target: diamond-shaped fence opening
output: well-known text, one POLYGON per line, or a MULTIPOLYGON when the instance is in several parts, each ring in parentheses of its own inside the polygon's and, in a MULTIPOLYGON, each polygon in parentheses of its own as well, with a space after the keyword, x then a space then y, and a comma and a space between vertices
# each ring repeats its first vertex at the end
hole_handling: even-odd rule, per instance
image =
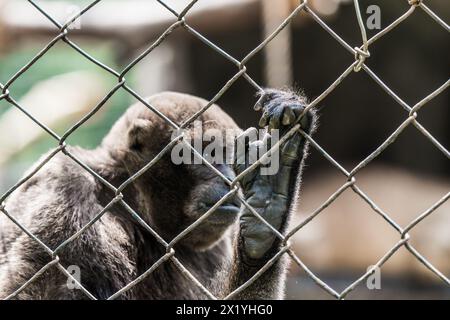
POLYGON ((361 46, 353 48, 345 41, 317 15, 306 0, 300 1, 280 25, 274 29, 270 35, 239 61, 194 28, 189 25, 189 13, 199 0, 192 1, 182 10, 178 11, 162 0, 157 1, 174 16, 174 22, 167 27, 156 40, 146 46, 144 50, 121 70, 115 70, 93 57, 71 39, 71 25, 102 0, 93 1, 65 22, 57 22, 37 1, 28 0, 29 5, 32 6, 54 25, 56 34, 47 45, 9 79, 0 84, 0 98, 21 111, 57 142, 58 146, 23 178, 0 197, 0 212, 32 239, 51 257, 51 261, 14 292, 11 292, 7 299, 13 298, 50 268, 56 268, 78 285, 86 296, 92 299, 97 298, 81 285, 60 262, 58 253, 88 230, 93 224, 97 223, 112 206, 122 206, 136 222, 142 226, 165 249, 165 253, 147 270, 114 294, 109 299, 118 298, 152 273, 161 265, 170 261, 183 276, 206 298, 217 299, 177 257, 176 244, 190 233, 222 203, 232 196, 237 196, 240 202, 269 227, 282 242, 282 248, 266 264, 241 286, 229 294, 225 299, 232 298, 254 282, 282 256, 286 255, 308 275, 319 287, 335 298, 342 299, 357 286, 371 275, 376 267, 380 267, 403 247, 432 273, 450 286, 450 279, 436 268, 410 243, 409 232, 429 216, 450 197, 449 192, 405 226, 401 226, 376 204, 358 185, 358 173, 388 148, 407 127, 414 127, 429 140, 432 145, 449 159, 450 153, 418 120, 418 115, 428 102, 446 90, 450 83, 450 79, 411 106, 403 100, 371 69, 364 62, 371 57, 369 48, 413 14, 417 10, 422 10, 436 23, 448 32, 449 26, 421 0, 409 0, 409 9, 393 22, 370 38, 367 37, 359 6, 358 0, 354 0, 355 12, 361 35, 361 46), (354 58, 354 62, 342 68, 343 72, 316 98, 308 104, 306 111, 315 107, 347 78, 353 72, 364 72, 394 100, 404 111, 404 120, 382 143, 351 170, 347 170, 298 125, 289 130, 268 153, 273 152, 297 131, 310 142, 312 147, 343 175, 346 182, 323 203, 310 213, 308 217, 282 234, 261 217, 238 192, 237 184, 250 171, 259 167, 260 161, 238 176, 232 181, 221 173, 188 143, 184 139, 183 135, 176 137, 166 146, 147 164, 121 185, 115 186, 107 181, 71 152, 66 142, 68 137, 77 130, 108 102, 117 90, 122 89, 144 105, 174 129, 186 128, 222 96, 238 79, 243 78, 258 92, 264 92, 263 88, 255 81, 246 69, 246 64, 280 34, 300 12, 308 16, 323 29, 354 58), (290 238, 313 220, 326 208, 336 200, 345 191, 351 191, 369 205, 375 215, 379 216, 398 233, 398 241, 366 272, 342 291, 338 292, 314 274, 296 253, 290 247, 290 238), (173 30, 184 29, 237 68, 235 73, 199 112, 180 123, 175 123, 149 103, 132 88, 127 80, 129 72, 170 36, 173 30), (230 191, 200 218, 169 242, 165 240, 124 201, 122 193, 128 186, 154 165, 179 142, 186 144, 196 156, 201 158, 203 164, 220 177, 229 185, 230 191), (80 169, 86 171, 105 186, 113 194, 113 198, 86 224, 70 237, 52 249, 26 228, 5 207, 5 203, 14 191, 30 179, 55 156, 63 154, 78 164, 80 169), (45 125, 15 99, 8 88, 38 61, 49 52, 54 45, 62 41, 89 61, 104 70, 117 79, 117 83, 92 109, 61 136, 57 134, 45 125))

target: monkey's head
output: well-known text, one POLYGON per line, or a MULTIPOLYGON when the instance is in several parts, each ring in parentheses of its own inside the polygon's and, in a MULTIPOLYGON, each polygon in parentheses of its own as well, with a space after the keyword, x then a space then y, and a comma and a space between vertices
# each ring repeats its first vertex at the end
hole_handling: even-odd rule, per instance
MULTIPOLYGON (((172 140, 182 132, 176 132, 169 123, 141 103, 129 108, 125 115, 118 121, 104 141, 103 146, 108 149, 126 171, 128 176, 135 174, 151 162, 150 167, 136 179, 130 187, 135 194, 136 211, 169 242, 197 220, 202 219, 200 223, 180 240, 180 245, 187 245, 198 250, 206 249, 217 243, 236 221, 239 213, 239 204, 234 195, 230 196, 205 219, 200 218, 221 199, 230 192, 230 188, 223 178, 199 160, 184 142, 173 142, 165 154, 160 154, 172 140)), ((210 159, 215 169, 230 180, 234 180, 235 174, 229 161, 225 159, 233 148, 233 141, 230 137, 230 130, 236 132, 240 130, 233 120, 216 105, 212 105, 208 110, 203 113, 183 131, 185 141, 196 148, 198 152, 210 159), (216 152, 223 152, 223 161, 216 161, 222 157, 216 152)), ((148 103, 178 125, 182 123, 204 107, 208 101, 192 96, 175 93, 162 93, 149 98, 148 103)))

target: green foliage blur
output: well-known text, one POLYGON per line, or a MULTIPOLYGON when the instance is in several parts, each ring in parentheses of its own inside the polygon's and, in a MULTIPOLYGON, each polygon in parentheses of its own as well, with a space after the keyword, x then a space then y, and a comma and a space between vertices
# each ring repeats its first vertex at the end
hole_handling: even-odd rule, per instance
MULTIPOLYGON (((18 101, 35 85, 44 80, 60 75, 76 71, 88 71, 97 75, 103 81, 102 85, 105 89, 104 96, 113 88, 117 81, 115 77, 86 59, 86 58, 64 43, 58 43, 29 69, 16 80, 9 89, 13 98, 18 101)), ((93 148, 97 146, 113 124, 134 99, 129 94, 122 90, 118 90, 113 96, 102 108, 98 113, 84 124, 70 136, 66 142, 70 145, 76 145, 88 148, 93 148)), ((0 191, 13 182, 33 163, 43 154, 56 147, 58 143, 54 138, 45 133, 34 143, 10 159, 8 164, 1 168, 4 174, 0 180, 0 191)), ((38 43, 33 45, 29 44, 20 48, 15 48, 5 55, 0 55, 0 82, 4 84, 23 67, 42 49, 45 44, 38 43)), ((115 51, 110 45, 100 45, 79 43, 79 45, 90 54, 103 63, 116 70, 121 70, 116 62, 115 51)), ((77 121, 73 119, 72 123, 62 123, 51 129, 61 135, 77 121)), ((0 117, 7 110, 14 107, 3 99, 0 103, 0 117)), ((132 81, 133 77, 131 73, 127 80, 132 81)), ((64 101, 61 101, 61 107, 64 107, 64 101)))

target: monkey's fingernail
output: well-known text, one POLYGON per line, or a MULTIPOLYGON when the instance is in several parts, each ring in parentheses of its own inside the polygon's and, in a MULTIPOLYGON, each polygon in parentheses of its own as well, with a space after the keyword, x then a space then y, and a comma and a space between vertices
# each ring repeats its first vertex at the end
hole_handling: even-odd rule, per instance
POLYGON ((267 113, 264 113, 260 119, 259 124, 260 127, 264 127, 268 124, 268 120, 269 118, 267 113))
POLYGON ((279 118, 274 116, 273 118, 272 116, 269 122, 269 129, 277 129, 279 126, 279 118))
POLYGON ((295 115, 292 109, 288 108, 287 107, 284 111, 283 115, 282 124, 284 125, 288 125, 294 122, 295 118, 295 115))
POLYGON ((265 92, 261 92, 260 96, 257 102, 255 103, 254 108, 255 111, 260 111, 263 107, 264 100, 266 99, 266 94, 265 92))

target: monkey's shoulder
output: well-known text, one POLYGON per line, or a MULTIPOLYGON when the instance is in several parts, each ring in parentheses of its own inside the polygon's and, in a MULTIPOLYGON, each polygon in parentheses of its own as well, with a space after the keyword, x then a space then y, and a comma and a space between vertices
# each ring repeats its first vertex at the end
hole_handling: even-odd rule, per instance
MULTIPOLYGON (((61 152, 50 157, 51 153, 44 155, 25 173, 25 177, 31 175, 17 191, 20 194, 26 195, 29 197, 35 195, 43 196, 46 194, 53 197, 56 195, 63 196, 65 195, 75 199, 79 202, 83 200, 86 196, 90 197, 94 194, 98 192, 99 187, 99 183, 94 176, 79 164, 72 158, 61 152)), ((82 150, 77 148, 72 150, 82 150)))

